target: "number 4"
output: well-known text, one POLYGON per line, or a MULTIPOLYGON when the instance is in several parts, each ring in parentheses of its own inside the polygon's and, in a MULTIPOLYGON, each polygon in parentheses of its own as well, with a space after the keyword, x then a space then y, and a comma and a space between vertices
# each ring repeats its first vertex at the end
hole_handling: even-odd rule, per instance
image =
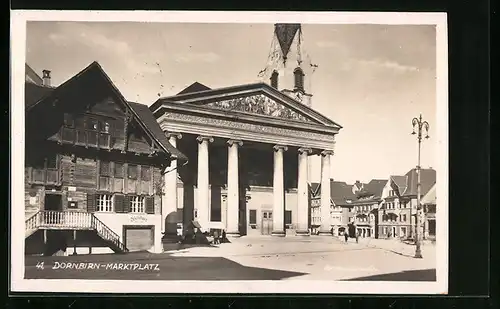
POLYGON ((36 268, 39 269, 44 269, 44 262, 43 261, 41 262, 37 262, 36 268))

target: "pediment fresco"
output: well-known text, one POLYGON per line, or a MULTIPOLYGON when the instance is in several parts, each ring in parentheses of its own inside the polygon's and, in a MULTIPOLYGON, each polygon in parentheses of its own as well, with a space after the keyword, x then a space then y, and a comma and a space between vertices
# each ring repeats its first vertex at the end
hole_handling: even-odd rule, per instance
POLYGON ((310 123, 317 123, 317 122, 281 103, 274 100, 263 94, 249 96, 236 98, 209 103, 204 106, 223 110, 248 113, 252 114, 269 116, 277 118, 292 120, 310 123))

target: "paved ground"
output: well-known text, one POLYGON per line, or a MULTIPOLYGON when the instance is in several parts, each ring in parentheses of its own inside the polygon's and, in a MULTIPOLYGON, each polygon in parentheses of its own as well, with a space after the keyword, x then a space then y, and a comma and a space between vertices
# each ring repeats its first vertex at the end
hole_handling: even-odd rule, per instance
POLYGON ((136 279, 167 280, 289 280, 293 279, 334 280, 435 281, 435 245, 425 244, 422 248, 424 259, 414 259, 414 246, 388 240, 363 239, 357 244, 352 238, 347 244, 333 237, 299 237, 292 236, 284 238, 262 237, 232 239, 232 243, 227 243, 214 247, 175 248, 162 254, 152 254, 144 252, 121 255, 87 255, 63 257, 26 257, 26 278, 136 279), (45 263, 41 270, 41 262, 45 263), (69 261, 72 264, 62 264, 69 261))

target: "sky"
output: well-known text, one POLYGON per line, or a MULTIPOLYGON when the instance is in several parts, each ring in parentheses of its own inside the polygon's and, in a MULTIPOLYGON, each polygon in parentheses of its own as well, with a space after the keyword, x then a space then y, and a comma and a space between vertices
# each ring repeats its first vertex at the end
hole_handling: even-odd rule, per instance
MULTIPOLYGON (((417 142, 412 133, 411 120, 421 114, 430 124, 429 139, 422 143, 421 167, 436 167, 436 36, 435 27, 430 25, 366 25, 302 24, 303 48, 318 68, 311 77, 313 108, 343 127, 336 138, 335 153, 331 161, 333 179, 352 183, 358 180, 366 182, 372 179, 386 179, 391 175, 403 175, 417 164, 417 142)), ((127 100, 150 105, 159 97, 174 95, 196 81, 213 88, 258 82, 258 72, 265 67, 273 37, 273 24, 226 24, 102 22, 32 22, 27 22, 26 61, 40 76, 43 69, 52 70, 52 85, 61 84, 94 61, 98 61, 127 100)))

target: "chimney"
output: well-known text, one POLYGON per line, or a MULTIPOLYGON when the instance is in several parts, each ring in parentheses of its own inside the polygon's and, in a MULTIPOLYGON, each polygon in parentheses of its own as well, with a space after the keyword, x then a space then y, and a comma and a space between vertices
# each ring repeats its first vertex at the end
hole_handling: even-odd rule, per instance
POLYGON ((51 85, 51 71, 49 70, 44 70, 42 71, 43 75, 43 86, 50 87, 51 85))

